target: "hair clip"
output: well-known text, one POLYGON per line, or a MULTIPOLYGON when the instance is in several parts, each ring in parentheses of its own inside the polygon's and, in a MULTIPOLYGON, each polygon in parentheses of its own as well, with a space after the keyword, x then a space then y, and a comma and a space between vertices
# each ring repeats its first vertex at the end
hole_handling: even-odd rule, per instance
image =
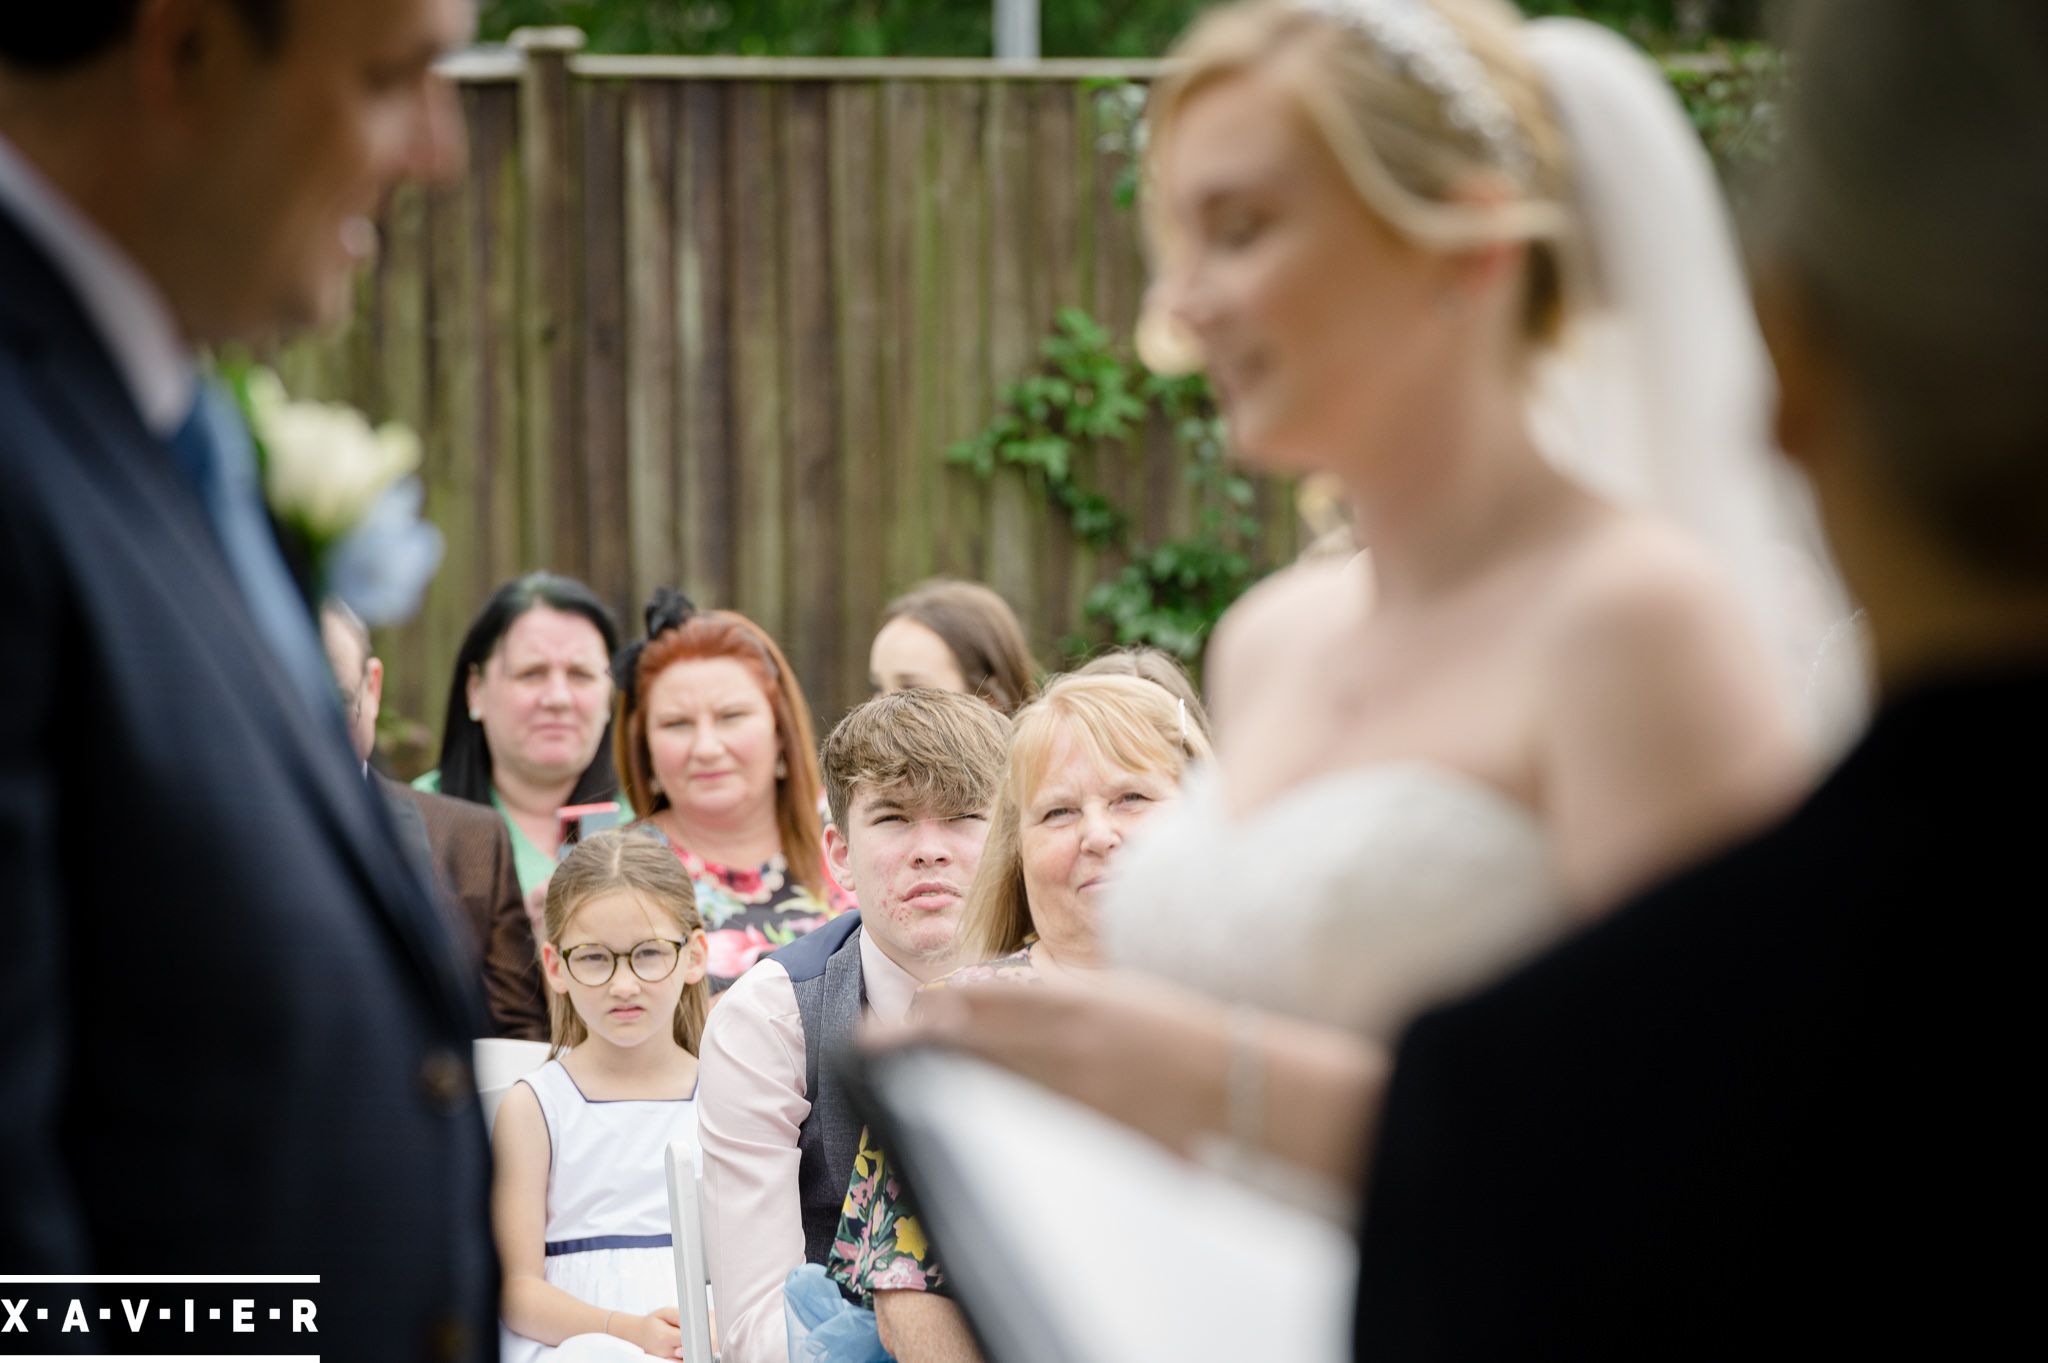
POLYGON ((644 609, 645 638, 623 646, 612 662, 612 680, 624 699, 624 711, 631 712, 637 705, 637 666, 647 644, 668 630, 683 626, 698 612, 694 604, 684 593, 667 588, 657 588, 644 609))
POLYGON ((644 611, 646 637, 650 640, 669 629, 677 628, 687 623, 694 615, 697 609, 691 599, 679 591, 663 587, 655 590, 644 611))
POLYGON ((1520 180, 1530 164, 1519 124, 1493 85, 1485 69, 1448 20, 1427 0, 1294 0, 1300 9, 1327 19, 1366 39, 1396 70, 1438 97, 1451 124, 1481 140, 1498 166, 1520 180))
POLYGON ((1188 726, 1187 705, 1184 698, 1177 698, 1179 734, 1181 744, 1185 749, 1188 739, 1188 726))

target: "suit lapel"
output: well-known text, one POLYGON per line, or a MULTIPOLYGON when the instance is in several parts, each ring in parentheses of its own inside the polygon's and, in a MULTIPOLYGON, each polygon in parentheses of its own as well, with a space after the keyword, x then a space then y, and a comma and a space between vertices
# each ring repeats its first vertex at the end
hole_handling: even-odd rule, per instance
POLYGON ((15 294, 13 326, 33 333, 36 344, 26 356, 41 380, 36 386, 53 400, 45 408, 53 426, 70 433, 74 457, 98 472, 112 504, 150 520, 134 529, 169 546, 181 561, 174 568, 179 590, 166 594, 183 627, 226 658, 237 685, 222 689, 266 734, 292 770, 361 884, 362 896, 423 975, 449 1020, 468 1024, 467 992, 454 972, 455 955, 374 794, 350 761, 340 717, 313 713, 252 617, 195 493, 180 480, 165 449, 148 431, 106 352, 48 266, 0 214, 0 292, 15 294), (203 615, 189 607, 193 601, 210 605, 203 615))

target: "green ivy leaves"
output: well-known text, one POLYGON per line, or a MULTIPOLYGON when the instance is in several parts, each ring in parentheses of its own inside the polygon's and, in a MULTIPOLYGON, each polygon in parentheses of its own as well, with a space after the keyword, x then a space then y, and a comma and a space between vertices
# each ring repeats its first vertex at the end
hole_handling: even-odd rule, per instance
POLYGON ((1261 573, 1248 549, 1260 534, 1254 485, 1228 466, 1221 422, 1203 377, 1154 375, 1116 343, 1108 329, 1080 308, 1058 313, 1053 332, 1041 343, 1041 369, 1005 388, 999 411, 985 430, 949 448, 948 459, 987 480, 1006 467, 1020 471, 1066 516, 1076 537, 1098 551, 1124 554, 1127 562, 1110 580, 1095 585, 1085 602, 1088 617, 1107 626, 1115 643, 1150 643, 1194 664, 1216 619, 1261 573), (1146 546, 1135 541, 1131 516, 1103 493, 1083 485, 1074 474, 1074 454, 1082 446, 1130 452, 1156 416, 1188 459, 1187 479, 1195 491, 1196 527, 1192 534, 1146 546))

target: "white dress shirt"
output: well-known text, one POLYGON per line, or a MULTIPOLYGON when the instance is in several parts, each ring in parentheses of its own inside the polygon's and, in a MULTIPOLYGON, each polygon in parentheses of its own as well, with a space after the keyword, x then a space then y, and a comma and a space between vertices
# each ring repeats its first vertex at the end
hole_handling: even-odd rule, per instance
POLYGON ((185 344, 167 301, 151 279, 112 239, 74 205, 4 138, 0 136, 0 208, 38 245, 78 298, 97 335, 108 350, 149 431, 165 441, 175 434, 193 408, 197 387, 197 366, 192 349, 185 344))
MULTIPOLYGON (((782 1288, 787 1275, 806 1261, 799 1186, 798 1130, 810 1112, 806 1079, 806 1042, 794 989, 786 970, 772 959, 761 961, 729 988, 711 1013, 702 1045, 698 1112, 705 1199, 705 1231, 713 1296, 720 1305, 721 1358, 727 1363, 789 1363, 782 1288)), ((865 930, 858 941, 867 1018, 899 1023, 907 1016, 920 982, 887 956, 865 930)))

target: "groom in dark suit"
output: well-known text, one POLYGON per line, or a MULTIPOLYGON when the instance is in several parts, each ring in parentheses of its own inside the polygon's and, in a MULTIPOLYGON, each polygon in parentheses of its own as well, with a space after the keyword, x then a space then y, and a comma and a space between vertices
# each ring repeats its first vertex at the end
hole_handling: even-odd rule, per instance
MULTIPOLYGON (((459 113, 431 63, 469 34, 469 0, 64 0, 0 20, 0 708, 0 1274, 306 1274, 316 1330, 287 1350, 338 1359, 495 1357, 495 1270, 486 1221, 487 1152, 465 1056, 480 1026, 473 982, 456 969, 448 935, 349 750, 313 622, 272 534, 239 419, 197 372, 199 347, 329 322, 341 316, 383 200, 397 183, 441 177, 460 164, 459 113)), ((120 1347, 93 1307, 150 1289, 78 1286, 92 1334, 39 1325, 34 1347, 153 1351, 163 1336, 120 1347)), ((177 1346, 226 1352, 226 1339, 175 1332, 177 1346)), ((197 1289, 161 1288, 165 1306, 197 1289)))
POLYGON ((1999 0, 1804 0, 1778 207, 1768 240, 1767 319, 1781 378, 1780 437, 1810 473, 1844 574, 1866 607, 1883 700, 1867 736, 1785 824, 1647 896, 1495 988, 1416 1023, 1399 1051, 1365 1206, 1356 1356, 1367 1360, 1992 1357, 2037 1331, 2028 1237, 2039 1223, 2038 1120, 2023 1118, 2038 1068, 2039 960, 2022 944, 2042 908, 2040 779, 2048 767, 2048 112, 2048 6, 1999 0))

